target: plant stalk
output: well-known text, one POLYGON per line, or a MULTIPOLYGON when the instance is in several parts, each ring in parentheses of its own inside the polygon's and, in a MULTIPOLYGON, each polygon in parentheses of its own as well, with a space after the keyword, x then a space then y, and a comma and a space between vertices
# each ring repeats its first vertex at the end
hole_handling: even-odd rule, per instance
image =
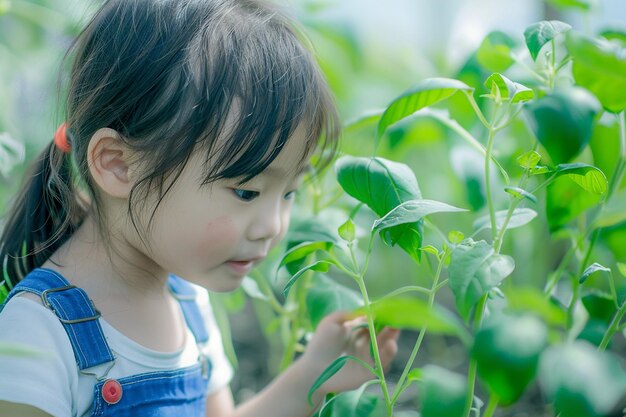
MULTIPOLYGON (((409 358, 399 379, 397 384, 397 388, 394 393, 391 400, 392 404, 395 404, 399 397, 406 387, 404 387, 404 383, 412 367, 425 335, 427 328, 426 326, 421 329, 416 342, 413 348, 409 358)), ((445 260, 448 255, 447 251, 439 262, 438 266, 429 295, 428 304, 429 310, 433 306, 436 294, 436 288, 437 288, 445 260)))
POLYGON ((490 127, 489 132, 485 160, 485 177, 486 197, 488 205, 492 235, 492 240, 495 241, 496 237, 497 230, 496 217, 494 205, 492 200, 491 185, 490 175, 491 155, 492 154, 495 131, 490 127))
MULTIPOLYGON (((466 400, 465 409, 463 415, 465 417, 469 417, 472 408, 477 370, 477 361, 474 359, 470 359, 468 374, 468 390, 466 400)), ((476 307, 474 319, 474 333, 481 327, 485 307, 488 298, 488 294, 485 294, 480 300, 476 307)))
POLYGON ((498 396, 492 393, 491 393, 487 407, 484 412, 483 417, 492 417, 493 414, 497 408, 499 401, 498 396))
POLYGON ((367 321, 375 364, 381 386, 381 388, 386 405, 388 417, 393 417, 393 404, 390 399, 388 388, 386 382, 381 360, 376 334, 373 314, 371 310, 371 305, 363 277, 362 275, 356 280, 359 287, 364 302, 364 306, 366 311, 367 321))
POLYGON ((604 351, 608 345, 608 344, 616 332, 618 331, 621 320, 626 312, 626 302, 624 302, 620 308, 616 313, 600 344, 598 348, 599 351, 604 351))

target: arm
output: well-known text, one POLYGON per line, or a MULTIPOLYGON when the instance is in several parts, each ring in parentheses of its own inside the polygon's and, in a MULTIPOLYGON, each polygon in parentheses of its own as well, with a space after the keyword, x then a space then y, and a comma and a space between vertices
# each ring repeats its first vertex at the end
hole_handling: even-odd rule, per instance
MULTIPOLYGON (((373 364, 369 352, 369 335, 367 329, 351 330, 359 320, 349 322, 349 314, 340 312, 329 315, 320 324, 315 334, 307 347, 306 353, 296 361, 267 387, 257 395, 238 407, 234 408, 230 391, 225 389, 209 397, 207 403, 207 417, 304 417, 312 415, 316 407, 311 407, 307 400, 309 390, 322 371, 334 360, 343 354, 355 356, 368 363, 373 364)), ((319 404, 327 393, 354 389, 374 377, 359 364, 349 361, 341 370, 321 387, 313 396, 314 404, 319 404)), ((399 331, 385 328, 377 337, 383 366, 388 366, 397 351, 397 339, 399 331)))
POLYGON ((46 413, 39 409, 31 406, 4 401, 0 401, 0 417, 13 417, 17 416, 24 417, 52 417, 51 415, 46 413))

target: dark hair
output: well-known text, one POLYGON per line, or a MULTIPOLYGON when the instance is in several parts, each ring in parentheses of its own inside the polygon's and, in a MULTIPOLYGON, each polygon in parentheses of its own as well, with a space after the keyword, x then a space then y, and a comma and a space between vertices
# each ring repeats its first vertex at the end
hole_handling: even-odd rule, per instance
POLYGON ((336 110, 328 88, 311 53, 303 46, 297 31, 275 8, 256 0, 108 0, 79 35, 68 54, 74 58, 69 85, 66 120, 71 136, 71 158, 66 157, 52 143, 37 159, 27 183, 17 197, 0 238, 0 254, 5 278, 14 284, 52 255, 80 225, 88 210, 92 210, 103 231, 102 217, 98 214, 99 197, 88 170, 86 152, 91 137, 99 128, 108 127, 117 131, 125 145, 138 152, 146 162, 147 173, 132 189, 128 209, 138 232, 132 213, 133 202, 143 200, 138 196, 157 190, 160 196, 152 214, 178 177, 195 149, 206 150, 207 170, 203 185, 222 178, 238 178, 245 182, 263 171, 276 157, 296 128, 303 123, 308 133, 307 152, 319 146, 329 158, 320 158, 322 167, 327 165, 337 149, 338 126, 336 110), (78 181, 84 183, 90 202, 82 198, 78 181), (235 109, 237 115, 232 126, 227 125, 227 117, 235 109), (228 141, 215 141, 227 133, 228 141))

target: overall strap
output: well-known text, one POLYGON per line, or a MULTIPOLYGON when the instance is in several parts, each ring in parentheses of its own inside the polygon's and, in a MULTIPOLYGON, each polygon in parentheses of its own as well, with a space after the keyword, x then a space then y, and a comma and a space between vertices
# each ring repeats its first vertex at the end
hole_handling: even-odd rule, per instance
POLYGON ((63 277, 55 271, 44 268, 37 268, 31 272, 14 287, 6 299, 5 304, 14 296, 21 292, 29 292, 41 297, 43 305, 54 312, 62 324, 67 333, 73 349, 76 362, 80 370, 88 368, 115 360, 110 350, 99 322, 100 313, 95 307, 83 289, 73 286, 63 277))
POLYGON ((191 284, 179 277, 171 274, 168 279, 168 286, 175 298, 179 301, 187 324, 195 338, 197 344, 207 343, 209 337, 204 320, 202 316, 196 300, 196 291, 191 284))

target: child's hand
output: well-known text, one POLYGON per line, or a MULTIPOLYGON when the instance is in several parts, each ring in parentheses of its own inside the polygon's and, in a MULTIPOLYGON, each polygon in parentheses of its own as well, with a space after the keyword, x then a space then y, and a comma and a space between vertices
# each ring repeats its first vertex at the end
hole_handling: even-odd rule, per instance
MULTIPOLYGON (((374 362, 370 354, 370 339, 367 327, 358 325, 366 323, 365 317, 354 318, 348 312, 335 312, 324 318, 319 324, 315 333, 307 346, 307 350, 301 359, 306 362, 320 373, 337 358, 344 355, 354 356, 373 366, 374 362)), ((349 359, 341 370, 321 386, 315 396, 318 400, 328 393, 356 389, 365 382, 375 377, 361 365, 349 359)), ((397 341, 400 331, 392 328, 385 328, 376 335, 383 369, 386 369, 397 353, 397 341)))

